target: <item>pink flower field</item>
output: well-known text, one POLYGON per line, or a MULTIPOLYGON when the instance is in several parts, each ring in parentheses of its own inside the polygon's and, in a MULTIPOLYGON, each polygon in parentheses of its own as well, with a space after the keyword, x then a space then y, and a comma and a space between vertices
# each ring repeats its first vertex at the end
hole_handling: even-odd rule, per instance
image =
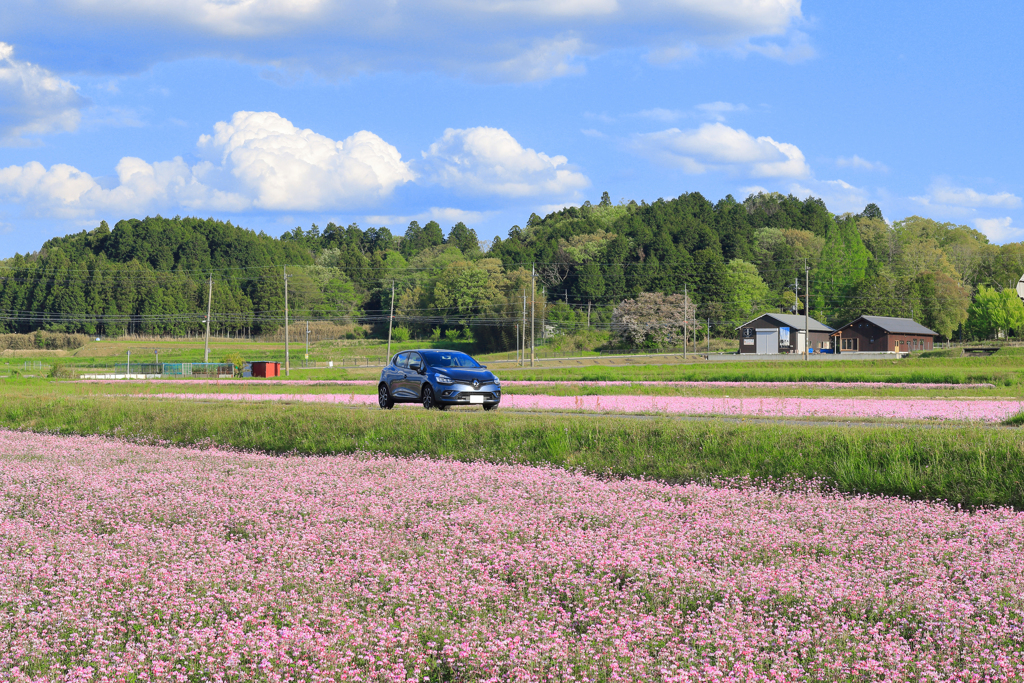
MULTIPOLYGON (((650 413, 794 418, 809 417, 847 419, 852 418, 914 420, 943 420, 997 422, 1004 420, 1024 410, 1024 401, 1015 400, 838 398, 681 397, 638 395, 587 395, 567 396, 504 394, 501 403, 503 407, 524 410, 581 411, 625 413, 650 413)), ((253 401, 293 401, 315 403, 337 403, 353 405, 377 405, 377 396, 369 394, 257 394, 169 393, 165 394, 140 394, 139 397, 204 400, 253 401)))
POLYGON ((968 513, 935 504, 822 494, 815 485, 789 492, 746 486, 674 486, 639 480, 607 481, 553 469, 391 458, 382 454, 305 458, 135 445, 108 440, 0 431, 0 679, 6 681, 926 681, 1021 681, 1024 671, 1024 515, 1005 509, 968 513))
MULTIPOLYGON (((985 383, 966 383, 962 384, 938 383, 839 382, 831 382, 709 381, 549 381, 539 380, 505 380, 504 386, 638 386, 654 386, 708 388, 765 388, 864 389, 892 388, 949 390, 962 389, 991 388, 995 385, 985 383)), ((122 383, 217 385, 259 385, 263 380, 241 379, 152 379, 148 380, 75 380, 76 383, 118 384, 122 383)), ((271 385, 315 386, 320 385, 376 385, 378 380, 275 380, 266 381, 271 385)))

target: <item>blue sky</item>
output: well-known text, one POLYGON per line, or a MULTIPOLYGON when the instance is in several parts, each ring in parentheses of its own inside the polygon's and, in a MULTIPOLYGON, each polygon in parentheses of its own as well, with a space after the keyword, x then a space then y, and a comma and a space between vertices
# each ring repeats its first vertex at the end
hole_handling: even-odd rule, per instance
POLYGON ((212 216, 276 235, 297 225, 356 222, 402 233, 410 220, 438 220, 445 230, 461 219, 487 240, 538 214, 610 193, 613 200, 666 198, 696 190, 711 200, 761 189, 822 197, 834 212, 857 211, 874 201, 889 221, 915 214, 976 227, 997 243, 1024 240, 1022 105, 1024 12, 1009 2, 804 2, 789 0, 429 0, 372 3, 332 0, 6 0, 0 7, 0 258, 37 249, 45 239, 130 217, 187 215, 212 216))

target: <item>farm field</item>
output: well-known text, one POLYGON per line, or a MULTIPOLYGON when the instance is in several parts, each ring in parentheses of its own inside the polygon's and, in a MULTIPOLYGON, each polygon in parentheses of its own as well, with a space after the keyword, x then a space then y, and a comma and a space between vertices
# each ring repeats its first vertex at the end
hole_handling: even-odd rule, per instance
POLYGON ((101 438, 0 432, 3 534, 0 538, 0 582, 6 614, 0 632, 0 674, 6 680, 294 680, 298 681, 589 680, 1020 680, 1024 675, 1024 568, 1024 516, 1007 508, 967 512, 936 504, 831 493, 818 484, 755 486, 743 481, 674 485, 647 480, 599 478, 552 468, 391 457, 376 451, 329 457, 278 457, 213 448, 191 449, 136 445, 101 438))
MULTIPOLYGON (((823 417, 844 419, 931 420, 975 421, 992 423, 1005 421, 1024 411, 1024 400, 897 399, 853 398, 784 398, 674 397, 613 395, 553 396, 542 394, 503 394, 502 407, 506 410, 603 412, 621 414, 662 414, 748 416, 783 418, 823 417)), ((307 403, 329 403, 374 408, 377 404, 377 395, 366 393, 209 393, 172 393, 138 394, 134 396, 190 401, 215 400, 243 402, 292 401, 307 403)), ((417 404, 399 404, 396 408, 413 407, 417 404)))
MULTIPOLYGON (((67 434, 99 434, 185 445, 211 443, 273 453, 346 453, 358 450, 385 450, 396 456, 426 455, 430 457, 553 465, 618 476, 651 477, 671 482, 702 481, 723 477, 824 479, 843 492, 896 495, 970 505, 1024 505, 1024 432, 1012 427, 995 427, 963 422, 940 426, 888 426, 865 423, 856 427, 759 424, 714 420, 685 421, 663 417, 624 419, 615 415, 523 413, 502 410, 494 414, 475 410, 425 411, 420 408, 389 411, 335 403, 210 401, 146 399, 116 392, 110 385, 4 380, 0 427, 67 434)), ((115 387, 120 391, 137 391, 138 384, 115 387)))
MULTIPOLYGON (((704 382, 556 381, 504 380, 502 386, 504 395, 598 396, 603 395, 626 396, 817 397, 842 398, 873 397, 905 397, 1003 399, 1015 399, 1022 395, 1018 387, 987 384, 938 384, 843 382, 704 382)), ((168 392, 197 393, 335 394, 340 393, 372 394, 376 392, 377 379, 345 380, 292 380, 273 378, 268 380, 258 379, 219 379, 77 380, 75 384, 104 386, 104 393, 164 393, 168 392)), ((81 389, 92 394, 95 389, 81 389)))

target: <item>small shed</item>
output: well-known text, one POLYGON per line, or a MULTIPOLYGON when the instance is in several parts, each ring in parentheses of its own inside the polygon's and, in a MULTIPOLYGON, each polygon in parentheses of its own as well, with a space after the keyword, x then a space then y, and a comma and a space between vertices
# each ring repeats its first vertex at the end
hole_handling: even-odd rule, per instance
POLYGON ((932 350, 934 341, 938 334, 911 319, 891 317, 863 315, 833 332, 836 350, 841 353, 862 352, 902 352, 932 350))
POLYGON ((280 362, 262 361, 252 361, 251 364, 253 377, 276 377, 280 376, 280 362))
MULTIPOLYGON (((760 316, 736 328, 739 333, 740 341, 739 353, 767 354, 792 353, 803 353, 805 342, 804 336, 805 316, 793 314, 769 313, 760 316)), ((829 348, 830 336, 834 329, 814 319, 806 319, 810 341, 809 351, 816 352, 829 348)))

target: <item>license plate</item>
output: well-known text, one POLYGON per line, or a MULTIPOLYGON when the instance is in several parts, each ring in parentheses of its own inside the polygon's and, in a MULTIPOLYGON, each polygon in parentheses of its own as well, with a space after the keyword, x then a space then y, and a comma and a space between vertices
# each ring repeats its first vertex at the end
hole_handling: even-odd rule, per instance
POLYGON ((469 395, 469 402, 472 404, 484 404, 484 395, 469 395))

